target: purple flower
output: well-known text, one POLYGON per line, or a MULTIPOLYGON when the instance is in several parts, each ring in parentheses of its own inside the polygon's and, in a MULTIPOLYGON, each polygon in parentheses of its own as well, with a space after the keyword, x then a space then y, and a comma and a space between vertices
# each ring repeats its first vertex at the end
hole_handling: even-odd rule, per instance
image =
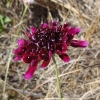
POLYGON ((16 61, 20 60, 21 59, 24 61, 22 62, 28 63, 30 64, 28 69, 24 76, 26 79, 30 79, 33 75, 38 65, 38 64, 41 60, 43 61, 41 66, 39 67, 44 68, 50 63, 50 62, 52 55, 56 53, 57 54, 58 54, 61 59, 65 62, 69 62, 70 60, 69 56, 66 53, 68 46, 79 47, 83 48, 88 46, 88 42, 86 41, 73 40, 74 36, 80 32, 80 28, 70 27, 69 24, 60 25, 59 26, 57 22, 53 22, 51 23, 45 23, 41 25, 39 29, 37 29, 34 27, 30 27, 30 32, 26 32, 28 39, 18 39, 17 44, 18 42, 19 47, 18 48, 14 50, 14 54, 17 56, 13 59, 16 61))

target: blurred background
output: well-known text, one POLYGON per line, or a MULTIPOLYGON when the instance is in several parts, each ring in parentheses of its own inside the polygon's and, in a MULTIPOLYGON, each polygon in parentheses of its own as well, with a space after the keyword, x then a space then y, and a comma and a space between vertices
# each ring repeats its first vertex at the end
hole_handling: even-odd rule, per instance
POLYGON ((31 26, 35 26, 37 29, 43 22, 54 21, 58 21, 59 24, 63 24, 67 22, 71 24, 73 26, 79 27, 81 28, 81 32, 75 37, 76 39, 85 40, 89 41, 89 45, 88 47, 84 49, 76 48, 69 47, 68 51, 67 52, 71 59, 71 61, 67 63, 64 63, 56 54, 56 59, 59 70, 60 79, 62 95, 63 100, 100 100, 100 0, 33 0, 33 2, 29 7, 22 21, 20 21, 23 12, 25 7, 23 1, 21 0, 1 0, 0 3, 0 100, 2 100, 2 96, 4 100, 59 100, 58 96, 54 67, 53 62, 51 61, 48 67, 44 69, 40 69, 39 66, 35 74, 31 80, 26 80, 22 77, 26 71, 28 67, 28 64, 23 63, 22 61, 14 62, 13 57, 14 59, 13 49, 17 47, 16 39, 21 38, 26 38, 24 31, 29 30, 30 25, 31 26), (20 31, 16 35, 17 30, 20 25, 20 31), (5 79, 6 75, 8 77, 5 79), (7 71, 8 69, 8 73, 7 75, 7 71))

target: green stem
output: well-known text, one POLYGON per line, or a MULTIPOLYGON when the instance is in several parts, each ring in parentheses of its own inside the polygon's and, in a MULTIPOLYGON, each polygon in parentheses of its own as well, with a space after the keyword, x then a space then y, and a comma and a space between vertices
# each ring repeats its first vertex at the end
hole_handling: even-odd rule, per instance
POLYGON ((9 69, 11 59, 12 51, 13 51, 12 47, 9 55, 9 58, 6 66, 7 66, 6 72, 5 75, 5 79, 3 89, 3 99, 2 100, 6 99, 4 98, 5 96, 4 97, 6 89, 7 78, 9 69))
MULTIPOLYGON (((4 84, 3 89, 3 96, 2 100, 4 100, 4 95, 6 90, 7 78, 10 65, 10 62, 12 57, 10 56, 12 56, 13 48, 11 48, 8 61, 7 64, 7 66, 6 71, 4 84)), ((22 15, 20 21, 22 21, 24 17, 28 7, 26 4, 22 15)), ((21 26, 20 24, 17 30, 16 34, 18 34, 20 30, 20 26, 21 26)), ((14 40, 13 45, 14 46, 16 38, 15 36, 14 40)))
POLYGON ((56 61, 54 56, 53 54, 52 58, 55 65, 55 69, 57 81, 58 90, 59 94, 59 99, 62 100, 61 91, 60 86, 60 82, 58 74, 59 76, 59 74, 56 61))
MULTIPOLYGON (((25 16, 26 10, 27 12, 28 6, 26 4, 23 12, 23 13, 21 17, 20 22, 22 21, 24 16, 25 16)), ((16 33, 17 35, 19 33, 21 24, 18 26, 18 29, 16 33)))
POLYGON ((8 0, 6 0, 6 6, 8 9, 10 5, 10 1, 8 0))

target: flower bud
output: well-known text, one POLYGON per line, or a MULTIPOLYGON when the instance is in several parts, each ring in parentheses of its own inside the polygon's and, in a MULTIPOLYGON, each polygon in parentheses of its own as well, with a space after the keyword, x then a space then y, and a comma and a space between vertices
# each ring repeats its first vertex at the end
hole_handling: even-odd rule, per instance
POLYGON ((34 0, 23 0, 24 3, 28 5, 29 5, 35 2, 34 1, 34 0))

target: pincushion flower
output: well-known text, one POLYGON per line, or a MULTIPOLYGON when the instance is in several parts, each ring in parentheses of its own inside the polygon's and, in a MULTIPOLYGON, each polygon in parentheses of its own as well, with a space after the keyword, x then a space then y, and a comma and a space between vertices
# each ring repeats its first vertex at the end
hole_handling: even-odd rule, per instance
POLYGON ((17 42, 19 46, 18 48, 14 50, 14 54, 17 56, 13 59, 16 61, 20 60, 22 59, 24 63, 29 63, 29 67, 27 71, 24 76, 24 78, 29 79, 32 77, 37 68, 39 62, 42 61, 42 65, 39 67, 43 68, 47 67, 50 62, 51 59, 53 54, 58 54, 61 59, 65 62, 69 62, 70 60, 69 56, 66 53, 68 46, 76 47, 80 47, 83 48, 88 46, 88 42, 84 40, 82 41, 73 39, 75 35, 77 35, 80 31, 81 30, 80 28, 72 27, 67 23, 63 25, 58 25, 58 23, 57 22, 53 22, 51 23, 45 23, 41 24, 41 26, 37 30, 34 26, 30 27, 30 32, 26 32, 28 39, 24 39, 20 38, 17 42))

